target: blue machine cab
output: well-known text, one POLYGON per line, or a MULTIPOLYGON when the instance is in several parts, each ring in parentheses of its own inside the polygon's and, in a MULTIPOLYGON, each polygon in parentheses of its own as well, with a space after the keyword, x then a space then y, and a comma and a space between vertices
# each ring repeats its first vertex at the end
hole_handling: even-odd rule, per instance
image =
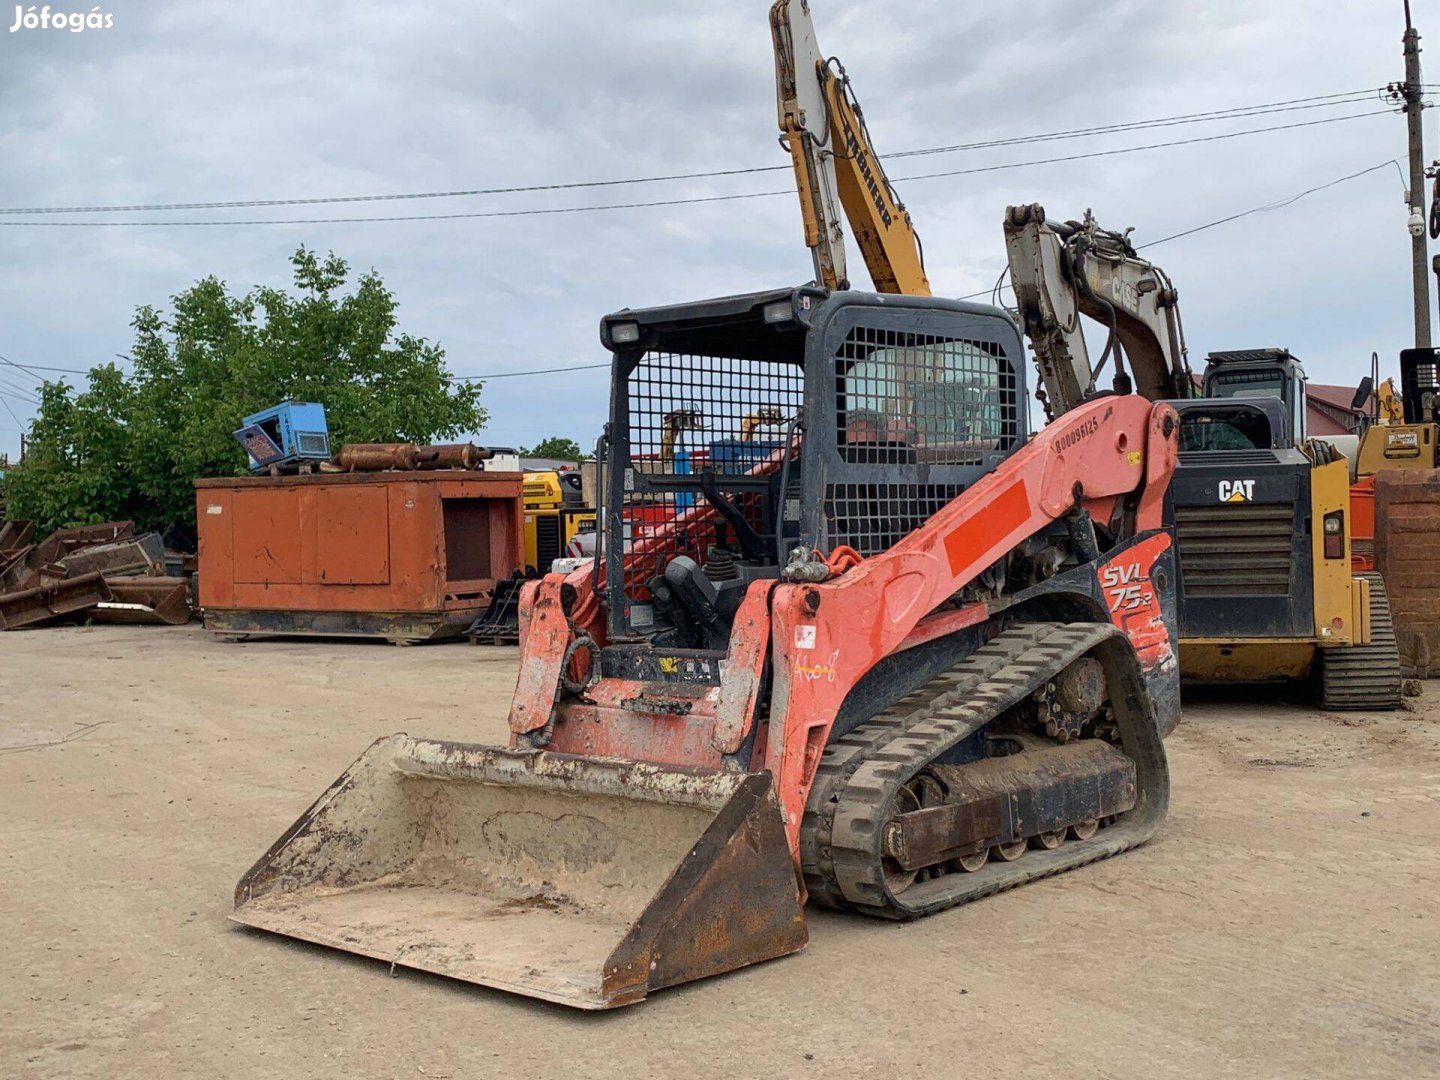
POLYGON ((256 473, 328 459, 331 455, 325 411, 321 403, 287 402, 245 417, 241 428, 232 434, 249 455, 251 471, 256 473))

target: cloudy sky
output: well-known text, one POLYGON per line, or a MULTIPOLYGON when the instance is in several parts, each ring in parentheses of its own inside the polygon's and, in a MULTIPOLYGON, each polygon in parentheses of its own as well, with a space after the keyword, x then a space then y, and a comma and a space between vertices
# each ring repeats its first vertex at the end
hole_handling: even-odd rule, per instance
MULTIPOLYGON (((0 208, 388 194, 621 179, 669 173, 787 164, 777 144, 767 0, 573 3, 562 0, 307 3, 103 0, 111 30, 9 32, 16 10, 0 8, 0 208)), ((1268 203, 1405 155, 1405 127, 1373 91, 1401 76, 1402 1, 1098 0, 1082 5, 1064 0, 812 0, 821 46, 847 64, 881 154, 1358 92, 1324 108, 893 160, 889 168, 923 235, 932 285, 948 296, 988 289, 1004 264, 1000 222, 1006 204, 1040 200, 1058 218, 1091 208, 1107 226, 1133 225, 1140 243, 1268 203), (1343 116, 1355 119, 1148 151, 902 182, 921 173, 975 169, 1343 116)), ((547 215, 409 222, 58 228, 13 226, 31 218, 0 214, 0 353, 15 363, 81 369, 129 351, 131 314, 213 272, 236 290, 288 282, 288 256, 300 242, 376 269, 399 296, 403 329, 442 343, 456 375, 494 374, 602 361, 595 324, 605 311, 803 282, 812 272, 787 171, 720 178, 532 193, 304 207, 71 216, 44 220, 188 221, 480 213, 777 192, 739 201, 547 215)), ((1408 249, 1400 174, 1388 166, 1294 203, 1155 248, 1179 288, 1193 359, 1214 348, 1289 345, 1318 381, 1354 384, 1375 349, 1387 363, 1412 334, 1408 249)), ((590 444, 604 415, 605 371, 495 379, 484 392, 493 420, 476 440, 515 446, 558 433, 590 444)), ((17 449, 33 376, 0 364, 0 452, 17 449)), ((1419 27, 1440 42, 1440 16, 1419 27)))

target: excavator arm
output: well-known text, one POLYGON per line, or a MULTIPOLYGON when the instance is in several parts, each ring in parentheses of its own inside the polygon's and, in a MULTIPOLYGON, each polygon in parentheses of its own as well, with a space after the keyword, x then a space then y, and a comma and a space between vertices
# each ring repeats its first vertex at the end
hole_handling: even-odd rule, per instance
POLYGON ((1137 255, 1126 234, 1100 228, 1088 211, 1083 222, 1048 223, 1042 205, 1009 206, 1003 228, 1010 274, 1024 328, 1031 341, 1043 385, 1047 412, 1054 416, 1074 408, 1097 393, 1096 379, 1113 360, 1114 388, 1121 393, 1135 392, 1151 400, 1179 399, 1194 396, 1175 287, 1161 268, 1137 255), (1082 331, 1081 315, 1101 323, 1110 333, 1099 361, 1092 364, 1082 331))
POLYGON ((1382 423, 1389 425, 1399 425, 1405 422, 1402 397, 1396 388, 1393 378, 1387 378, 1380 385, 1376 393, 1379 409, 1379 418, 1382 423))
POLYGON ((817 282, 831 289, 849 288, 844 248, 844 219, 848 219, 877 292, 927 296, 931 294, 918 235, 871 145, 864 118, 842 65, 835 59, 826 60, 819 51, 806 0, 777 0, 769 12, 776 67, 778 117, 782 144, 791 155, 802 212, 806 245, 812 250, 817 282))

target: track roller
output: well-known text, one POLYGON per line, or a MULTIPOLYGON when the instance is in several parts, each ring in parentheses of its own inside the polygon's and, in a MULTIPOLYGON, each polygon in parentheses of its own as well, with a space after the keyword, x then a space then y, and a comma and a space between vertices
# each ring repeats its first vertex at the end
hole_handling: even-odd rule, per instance
POLYGON ((1110 625, 1042 623, 1006 629, 962 663, 826 748, 801 829, 802 868, 810 895, 820 903, 898 919, 917 917, 1126 850, 1148 838, 1163 819, 1168 801, 1168 774, 1152 708, 1130 642, 1110 625), (1101 667, 1119 739, 1045 736, 1034 725, 1033 696, 1079 663, 1082 674, 1093 675, 1092 660, 1101 667), (981 733, 989 754, 951 764, 946 757, 981 733), (1116 822, 1097 840, 1101 819, 1116 822), (1091 842, 1065 844, 1066 832, 1091 842))

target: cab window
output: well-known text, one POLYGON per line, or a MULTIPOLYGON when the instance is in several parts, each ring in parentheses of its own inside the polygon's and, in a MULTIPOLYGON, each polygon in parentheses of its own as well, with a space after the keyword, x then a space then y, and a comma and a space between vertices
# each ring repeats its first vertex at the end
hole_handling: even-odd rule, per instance
POLYGON ((1181 411, 1179 451, 1223 451, 1268 449, 1272 447, 1272 429, 1268 418, 1262 410, 1246 406, 1235 406, 1181 411))
POLYGON ((999 446, 1004 435, 1001 361, 980 343, 942 340, 920 346, 876 349, 846 370, 843 383, 840 432, 842 448, 849 444, 902 444, 918 449, 929 461, 944 461, 957 454, 999 446))

